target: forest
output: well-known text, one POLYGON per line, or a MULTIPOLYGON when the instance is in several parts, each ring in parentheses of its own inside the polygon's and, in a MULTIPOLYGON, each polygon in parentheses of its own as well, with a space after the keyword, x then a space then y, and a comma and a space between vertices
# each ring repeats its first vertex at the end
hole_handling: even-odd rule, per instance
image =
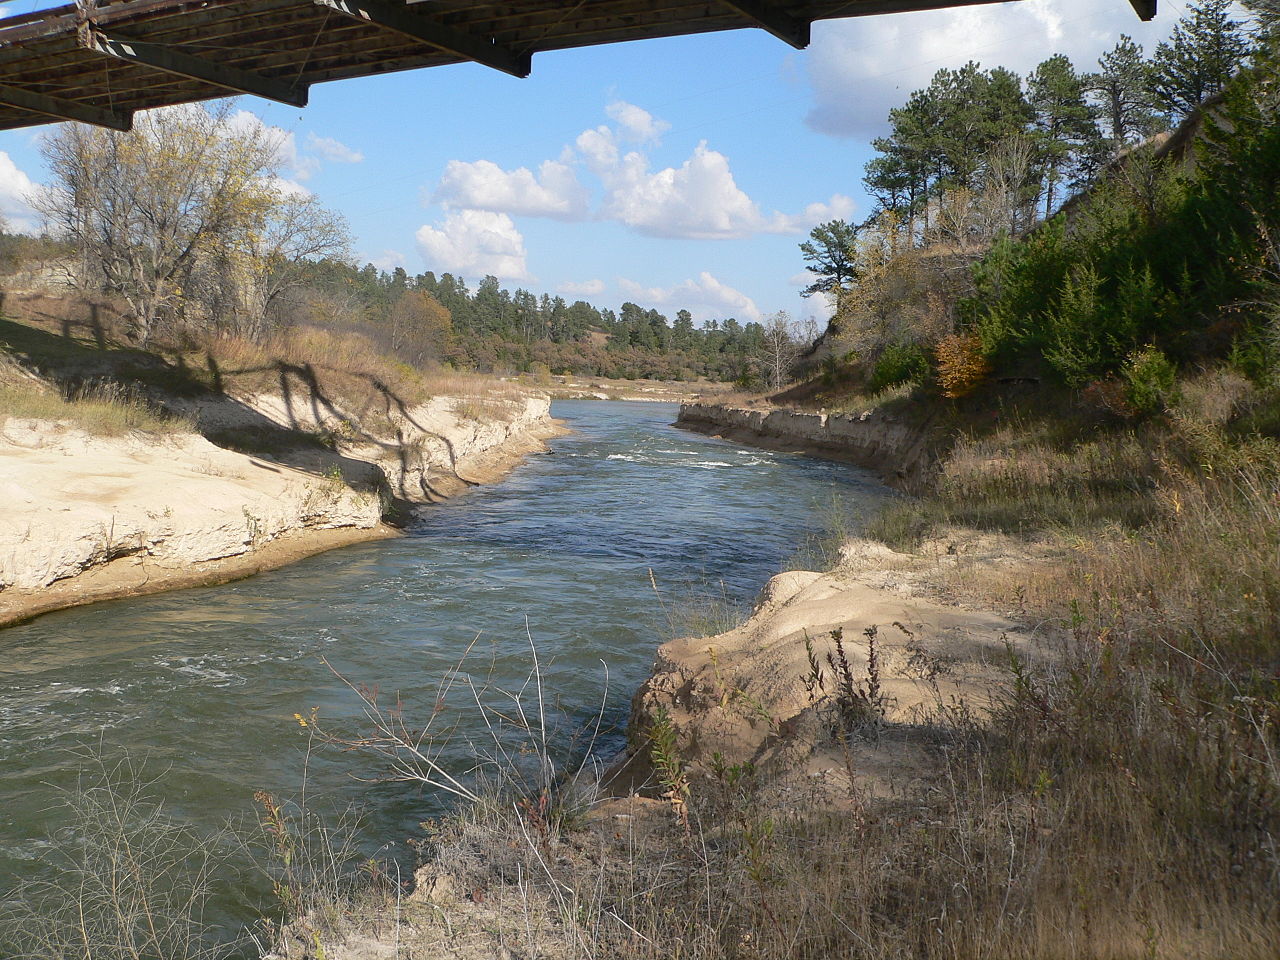
POLYGON ((874 143, 879 155, 866 166, 866 187, 877 199, 877 210, 864 224, 822 224, 802 250, 817 278, 810 291, 830 290, 837 304, 824 361, 831 376, 842 368, 872 392, 922 385, 954 400, 994 378, 1049 380, 1087 393, 1120 411, 1160 410, 1178 370, 1208 359, 1225 359, 1254 380, 1272 376, 1280 225, 1273 175, 1280 163, 1275 117, 1276 4, 1271 0, 1249 2, 1253 24, 1236 20, 1228 0, 1195 4, 1150 58, 1126 36, 1101 58, 1095 72, 1081 72, 1063 55, 1047 59, 1024 81, 1003 68, 944 70, 890 114, 891 133, 874 143))

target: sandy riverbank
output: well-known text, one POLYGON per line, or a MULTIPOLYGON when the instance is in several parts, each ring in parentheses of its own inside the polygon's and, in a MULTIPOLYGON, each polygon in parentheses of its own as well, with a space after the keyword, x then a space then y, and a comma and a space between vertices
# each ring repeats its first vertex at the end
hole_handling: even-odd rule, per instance
MULTIPOLYGON (((937 720, 959 703, 976 718, 985 715, 1006 678, 1010 652, 1029 662, 1044 654, 1034 632, 1008 613, 960 606, 948 597, 944 585, 956 572, 978 566, 1011 568, 1040 560, 1007 539, 959 533, 913 554, 900 554, 874 541, 852 540, 843 547, 839 564, 829 572, 791 571, 774 576, 760 596, 752 614, 741 626, 720 635, 678 638, 660 646, 652 675, 634 696, 631 731, 651 730, 660 711, 670 720, 693 778, 709 775, 713 756, 728 764, 751 763, 760 775, 770 801, 782 811, 797 812, 907 794, 936 771, 930 752, 937 720), (866 722, 875 733, 841 742, 829 732, 843 697, 839 669, 842 648, 854 689, 866 695, 866 722)), ((653 778, 642 750, 633 756, 619 783, 636 786, 653 778)))
POLYGON ((757 408, 706 401, 683 403, 675 426, 749 445, 849 462, 874 471, 885 481, 894 485, 910 484, 922 478, 933 461, 929 425, 905 422, 879 410, 869 410, 857 415, 812 412, 767 406, 757 408))
MULTIPOLYGON (((334 432, 333 450, 314 444, 287 445, 258 456, 216 445, 196 434, 93 437, 67 423, 11 418, 0 425, 0 626, 63 607, 184 587, 227 582, 337 547, 398 535, 383 519, 388 508, 411 509, 500 478, 525 456, 547 449, 542 441, 562 431, 550 415, 546 396, 490 403, 478 412, 467 404, 439 397, 399 418, 391 436, 357 431, 334 432)), ((205 405, 191 412, 203 429, 230 432, 269 425, 273 441, 298 435, 301 427, 337 428, 321 415, 314 424, 278 415, 279 402, 268 397, 205 405)))

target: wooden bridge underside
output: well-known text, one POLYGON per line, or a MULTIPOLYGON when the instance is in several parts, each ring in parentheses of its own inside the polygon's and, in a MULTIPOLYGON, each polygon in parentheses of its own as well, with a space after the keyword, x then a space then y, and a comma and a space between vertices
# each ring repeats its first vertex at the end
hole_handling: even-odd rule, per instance
MULTIPOLYGON (((73 4, 0 20, 0 130, 71 119, 127 130, 136 110, 247 93, 302 107, 311 84, 470 61, 517 76, 528 75, 532 53, 624 41, 754 27, 762 28, 800 49, 808 44, 811 21, 952 7, 1000 0, 507 0, 503 3, 468 0, 84 0, 73 4)), ((1156 0, 1129 0, 1144 20, 1154 16, 1156 0)))

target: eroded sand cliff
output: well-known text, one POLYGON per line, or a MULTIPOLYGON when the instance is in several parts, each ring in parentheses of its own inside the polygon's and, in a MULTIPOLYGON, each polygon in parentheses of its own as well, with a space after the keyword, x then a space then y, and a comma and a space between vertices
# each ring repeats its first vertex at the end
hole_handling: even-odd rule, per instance
POLYGON ((545 448, 541 440, 557 432, 546 397, 532 396, 481 402, 439 398, 379 420, 376 429, 338 410, 295 411, 277 397, 205 401, 188 411, 209 435, 270 437, 280 448, 259 456, 226 448, 195 434, 93 437, 65 422, 8 418, 0 429, 0 624, 79 603, 230 579, 277 566, 339 545, 396 535, 382 520, 389 506, 432 502, 497 477, 522 456, 545 448), (325 442, 292 443, 290 438, 317 436, 305 431, 324 431, 325 442))

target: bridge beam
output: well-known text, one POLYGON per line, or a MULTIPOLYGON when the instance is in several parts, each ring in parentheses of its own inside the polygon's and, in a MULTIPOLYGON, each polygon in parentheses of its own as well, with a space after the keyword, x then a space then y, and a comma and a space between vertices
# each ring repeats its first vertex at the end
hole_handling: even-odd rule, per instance
POLYGON ((1157 10, 1158 0, 1129 0, 1142 21, 1150 21, 1156 16, 1157 10))
POLYGON ((94 30, 84 42, 86 49, 130 63, 137 64, 238 92, 250 94, 301 108, 308 103, 308 92, 306 86, 293 86, 277 79, 268 77, 227 64, 218 64, 186 53, 174 47, 113 36, 94 30))
POLYGON ((6 85, 0 85, 0 103, 6 103, 28 111, 42 114, 62 120, 77 121, 127 132, 132 126, 132 113, 114 111, 6 85))
POLYGON ((507 47, 453 28, 418 14, 410 13, 405 5, 391 3, 386 0, 312 0, 315 4, 357 20, 385 28, 465 59, 473 61, 519 78, 526 78, 531 73, 531 54, 519 53, 507 47))
POLYGON ((798 49, 805 49, 810 41, 811 27, 808 21, 793 17, 766 0, 720 0, 724 5, 729 7, 779 39, 798 49))

